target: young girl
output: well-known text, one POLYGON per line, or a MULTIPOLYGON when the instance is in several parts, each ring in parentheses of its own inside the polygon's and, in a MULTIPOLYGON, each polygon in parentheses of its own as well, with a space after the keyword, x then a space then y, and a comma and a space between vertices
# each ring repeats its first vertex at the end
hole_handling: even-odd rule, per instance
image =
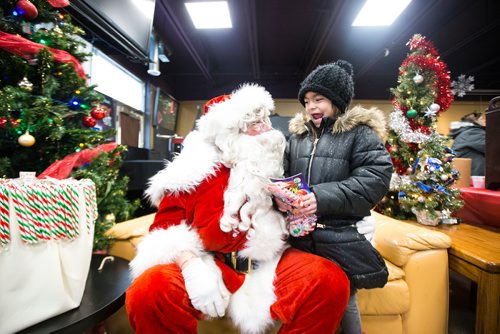
POLYGON ((341 266, 349 277, 351 285, 351 296, 341 324, 345 334, 361 334, 361 323, 356 298, 356 289, 383 287, 387 281, 388 271, 382 258, 365 237, 356 230, 356 223, 362 221, 364 217, 370 216, 370 210, 387 192, 393 168, 390 157, 383 144, 383 138, 385 134, 385 121, 381 111, 374 109, 369 110, 359 107, 347 110, 353 96, 352 64, 339 59, 337 62, 319 66, 302 81, 299 93, 299 101, 305 108, 305 112, 296 115, 290 122, 290 135, 285 154, 285 177, 302 173, 313 191, 303 197, 303 207, 294 209, 276 198, 277 205, 281 211, 294 210, 294 214, 317 215, 316 229, 308 235, 289 239, 291 246, 328 258, 341 266))

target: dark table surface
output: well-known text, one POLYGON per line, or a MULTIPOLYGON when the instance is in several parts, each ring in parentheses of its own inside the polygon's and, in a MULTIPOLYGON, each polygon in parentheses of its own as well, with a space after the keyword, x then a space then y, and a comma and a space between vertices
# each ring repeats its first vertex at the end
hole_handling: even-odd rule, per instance
POLYGON ((119 257, 113 256, 113 261, 106 261, 101 271, 98 269, 106 255, 94 254, 91 261, 89 272, 82 301, 79 307, 39 323, 24 330, 18 333, 80 333, 91 328, 105 319, 114 313, 124 304, 125 298, 125 292, 131 282, 128 269, 128 261, 119 257))

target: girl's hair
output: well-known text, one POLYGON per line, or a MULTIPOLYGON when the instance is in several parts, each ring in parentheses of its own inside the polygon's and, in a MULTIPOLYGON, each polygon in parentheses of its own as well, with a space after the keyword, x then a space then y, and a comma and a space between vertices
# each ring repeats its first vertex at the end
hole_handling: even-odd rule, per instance
POLYGON ((461 119, 461 121, 475 123, 477 123, 478 119, 482 116, 482 113, 480 112, 474 112, 463 116, 461 119))

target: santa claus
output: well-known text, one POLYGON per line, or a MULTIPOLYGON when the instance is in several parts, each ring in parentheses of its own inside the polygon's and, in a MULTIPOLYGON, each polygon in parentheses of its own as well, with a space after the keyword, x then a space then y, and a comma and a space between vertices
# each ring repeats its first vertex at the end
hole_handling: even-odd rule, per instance
POLYGON ((340 320, 349 296, 349 283, 343 271, 332 262, 317 256, 289 248, 286 242, 288 235, 285 221, 281 213, 273 208, 271 197, 265 188, 271 177, 279 177, 283 174, 282 163, 285 140, 281 132, 271 128, 269 116, 274 107, 272 97, 263 87, 253 84, 245 84, 231 94, 212 99, 205 107, 206 112, 197 123, 197 128, 186 137, 182 153, 151 179, 147 194, 158 209, 149 233, 138 246, 137 255, 130 264, 133 282, 126 295, 126 305, 131 325, 137 333, 197 333, 197 320, 227 316, 244 333, 261 333, 278 321, 282 322, 280 333, 333 333, 340 320))

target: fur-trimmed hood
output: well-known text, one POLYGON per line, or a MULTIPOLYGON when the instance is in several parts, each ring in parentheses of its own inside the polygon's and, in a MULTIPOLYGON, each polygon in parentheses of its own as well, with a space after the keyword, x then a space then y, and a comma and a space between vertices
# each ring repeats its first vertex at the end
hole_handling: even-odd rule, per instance
MULTIPOLYGON (((360 125, 366 125, 373 129, 373 130, 384 143, 387 135, 385 115, 379 108, 374 107, 367 109, 359 105, 357 105, 338 117, 332 128, 332 133, 340 133, 349 131, 360 125)), ((309 130, 305 124, 311 120, 308 114, 304 111, 296 114, 289 124, 289 130, 291 134, 303 134, 309 130)))

